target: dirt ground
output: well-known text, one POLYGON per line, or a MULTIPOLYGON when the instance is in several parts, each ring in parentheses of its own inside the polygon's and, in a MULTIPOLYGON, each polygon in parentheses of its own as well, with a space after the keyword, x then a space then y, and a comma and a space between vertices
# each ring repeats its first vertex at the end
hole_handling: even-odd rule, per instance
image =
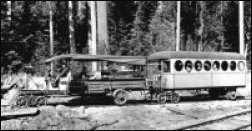
POLYGON ((110 123, 114 123, 113 125, 103 126, 97 129, 104 130, 111 129, 115 130, 119 130, 126 129, 133 130, 140 129, 138 130, 146 129, 144 130, 164 129, 168 128, 177 124, 181 122, 188 121, 196 119, 204 118, 216 115, 224 114, 228 112, 235 111, 243 109, 251 109, 251 101, 247 100, 233 101, 224 101, 226 100, 218 102, 214 101, 200 102, 188 102, 177 104, 173 104, 157 105, 159 104, 151 105, 136 105, 138 106, 133 105, 120 107, 113 106, 104 108, 105 107, 90 107, 85 110, 86 114, 91 115, 95 119, 97 119, 101 121, 105 121, 110 123), (174 109, 184 112, 182 115, 181 112, 174 112, 174 109))
MULTIPOLYGON (((12 118, 5 120, 1 120, 1 130, 39 130, 37 129, 46 130, 98 130, 137 130, 135 129, 144 130, 167 129, 172 126, 176 125, 182 122, 198 119, 210 117, 214 115, 221 115, 229 112, 242 110, 243 109, 251 109, 251 75, 248 75, 248 80, 247 87, 243 89, 238 89, 238 100, 234 101, 224 100, 212 100, 205 94, 197 96, 192 96, 192 92, 185 91, 179 92, 182 95, 181 102, 177 104, 166 103, 161 105, 156 102, 148 102, 144 101, 144 96, 139 92, 130 92, 130 100, 128 104, 124 106, 118 106, 114 105, 111 99, 107 99, 95 97, 87 98, 84 100, 78 97, 60 98, 49 98, 49 106, 43 106, 39 108, 40 112, 38 115, 34 116, 16 118, 12 118)), ((1 112, 6 111, 1 109, 1 112)))
MULTIPOLYGON (((235 101, 223 100, 213 100, 204 99, 200 100, 183 100, 178 104, 170 104, 172 103, 162 104, 144 102, 140 100, 136 101, 130 101, 128 105, 122 106, 117 106, 112 103, 108 103, 103 105, 99 103, 96 103, 92 105, 87 104, 79 105, 71 105, 43 106, 39 108, 40 114, 36 116, 22 117, 13 119, 5 120, 1 120, 1 130, 30 130, 34 129, 49 130, 87 130, 91 129, 98 130, 121 130, 125 129, 130 130, 137 130, 135 129, 144 130, 167 129, 171 126, 173 126, 181 122, 210 117, 214 115, 219 115, 234 111, 238 111, 244 109, 251 109, 251 100, 247 100, 243 99, 235 101)), ((136 96, 136 93, 131 96, 136 96)), ((54 101, 52 97, 51 102, 54 101)), ((194 97, 190 98, 193 99, 194 97)))
POLYGON ((98 124, 97 121, 90 119, 90 117, 85 115, 84 112, 83 107, 80 107, 73 110, 65 106, 61 105, 55 107, 53 106, 44 106, 39 108, 40 112, 39 115, 35 116, 24 117, 7 119, 8 120, 1 120, 1 130, 89 130, 91 129, 98 124))

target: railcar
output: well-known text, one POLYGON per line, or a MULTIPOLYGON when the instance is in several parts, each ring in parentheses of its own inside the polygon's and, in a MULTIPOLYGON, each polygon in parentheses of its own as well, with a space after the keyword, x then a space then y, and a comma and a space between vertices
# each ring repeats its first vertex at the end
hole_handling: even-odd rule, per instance
POLYGON ((69 55, 62 55, 53 57, 49 59, 44 62, 45 64, 49 64, 52 62, 60 61, 63 60, 68 62, 69 64, 67 72, 62 73, 65 75, 60 75, 56 77, 46 77, 46 88, 41 90, 32 90, 28 87, 22 90, 19 98, 17 101, 17 105, 39 105, 46 103, 46 96, 53 96, 57 95, 66 96, 76 96, 99 95, 105 95, 110 96, 114 98, 114 103, 118 105, 122 105, 126 103, 128 99, 128 92, 131 91, 142 90, 146 90, 145 82, 145 78, 142 69, 139 69, 143 66, 145 66, 146 57, 128 56, 110 56, 102 55, 104 56, 96 55, 71 54, 69 55), (133 70, 127 70, 115 69, 120 67, 118 65, 136 66, 140 68, 133 70), (98 64, 99 69, 92 71, 89 67, 93 64, 98 64), (116 67, 113 69, 108 69, 113 66, 116 67), (108 63, 111 63, 108 68, 108 63), (82 68, 85 67, 85 69, 82 68))
POLYGON ((149 86, 161 92, 159 96, 160 102, 165 102, 169 98, 175 102, 179 102, 179 97, 177 93, 174 92, 177 90, 192 90, 205 89, 209 91, 210 96, 215 98, 221 95, 225 95, 229 99, 236 100, 236 89, 239 88, 246 87, 246 58, 242 55, 234 53, 227 53, 205 52, 200 52, 182 51, 178 52, 172 51, 164 51, 162 52, 155 53, 147 57, 148 74, 146 79, 149 86))

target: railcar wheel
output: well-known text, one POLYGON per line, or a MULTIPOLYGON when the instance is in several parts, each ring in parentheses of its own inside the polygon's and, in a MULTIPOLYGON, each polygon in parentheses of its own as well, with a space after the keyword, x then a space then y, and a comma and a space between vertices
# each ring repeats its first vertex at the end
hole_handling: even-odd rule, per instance
POLYGON ((150 93, 152 92, 147 92, 145 95, 145 99, 148 101, 152 101, 154 99, 155 95, 155 94, 150 93))
POLYGON ((28 97, 27 95, 28 102, 28 106, 35 106, 36 104, 36 102, 37 96, 29 95, 28 97))
POLYGON ((175 94, 172 94, 171 101, 173 103, 178 103, 180 101, 180 97, 177 93, 173 93, 175 94))
POLYGON ((19 96, 17 100, 16 101, 15 105, 20 108, 23 107, 27 107, 28 105, 28 101, 26 97, 24 96, 19 96))
POLYGON ((127 91, 120 89, 119 90, 115 90, 113 94, 114 98, 114 103, 120 106, 124 105, 124 103, 125 105, 128 99, 128 95, 127 91))
POLYGON ((166 92, 162 92, 158 94, 157 97, 157 101, 161 104, 167 103, 166 102, 167 99, 166 92))
POLYGON ((232 100, 236 100, 237 97, 236 92, 237 91, 228 91, 227 96, 226 94, 227 99, 232 100))
POLYGON ((38 96, 40 97, 36 98, 36 106, 38 107, 43 105, 47 105, 47 98, 43 96, 38 96))

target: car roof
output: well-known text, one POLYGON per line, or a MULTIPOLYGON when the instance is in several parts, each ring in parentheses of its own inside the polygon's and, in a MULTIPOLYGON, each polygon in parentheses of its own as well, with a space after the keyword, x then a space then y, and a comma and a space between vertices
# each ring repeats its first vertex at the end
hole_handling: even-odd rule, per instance
POLYGON ((163 51, 152 54, 146 59, 148 60, 162 60, 179 59, 205 59, 222 60, 246 60, 245 56, 242 55, 237 53, 223 52, 203 52, 185 51, 163 51))

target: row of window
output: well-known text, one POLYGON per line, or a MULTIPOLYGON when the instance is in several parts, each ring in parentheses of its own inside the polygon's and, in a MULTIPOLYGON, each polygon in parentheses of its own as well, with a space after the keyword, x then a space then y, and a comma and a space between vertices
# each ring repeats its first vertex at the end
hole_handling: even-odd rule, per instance
POLYGON ((219 71, 221 69, 222 71, 226 71, 230 68, 231 71, 235 71, 237 68, 238 65, 238 70, 243 71, 245 68, 245 63, 243 61, 239 61, 237 64, 235 61, 231 61, 230 63, 226 61, 218 62, 220 61, 214 61, 212 64, 210 61, 206 61, 203 63, 200 61, 196 61, 193 65, 192 61, 188 60, 183 64, 184 63, 180 60, 177 60, 175 63, 175 67, 176 71, 182 71, 183 67, 185 67, 185 70, 189 72, 194 68, 197 71, 201 71, 203 67, 205 71, 210 71, 212 68, 215 71, 219 71))

